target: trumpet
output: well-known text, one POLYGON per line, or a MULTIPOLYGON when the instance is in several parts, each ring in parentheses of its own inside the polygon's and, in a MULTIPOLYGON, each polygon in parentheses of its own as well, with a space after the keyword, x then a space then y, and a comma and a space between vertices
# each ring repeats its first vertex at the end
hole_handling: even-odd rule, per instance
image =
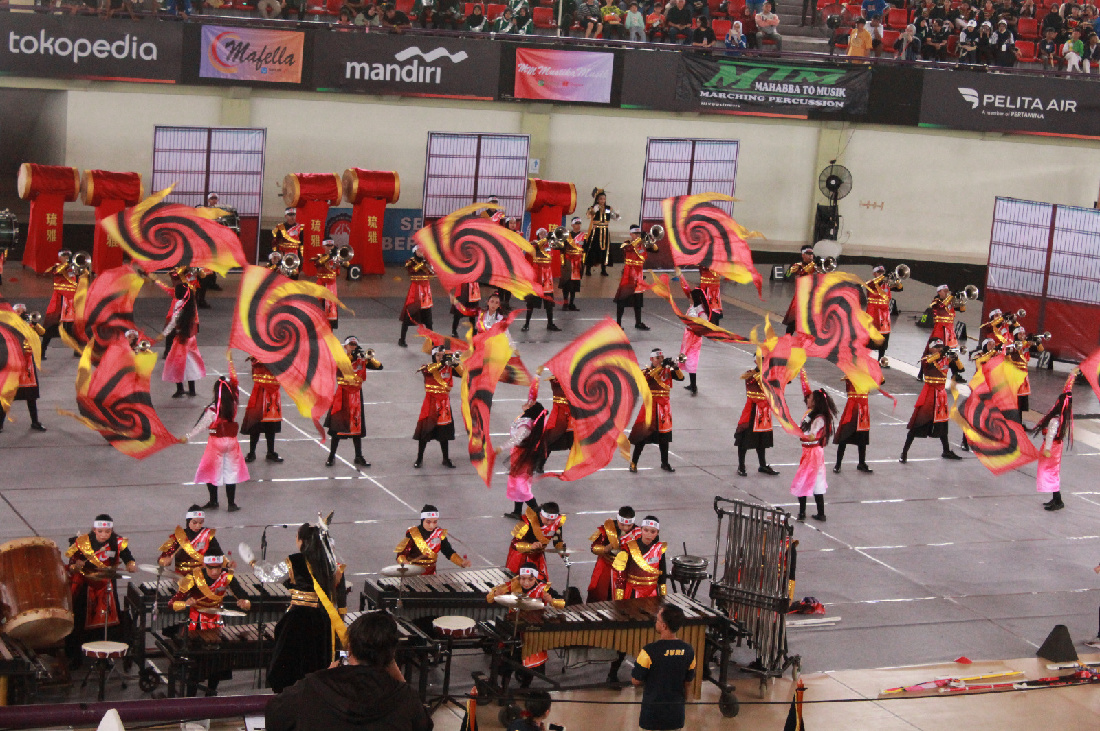
POLYGON ((87 271, 90 267, 91 262, 90 257, 86 252, 81 251, 73 255, 70 266, 79 272, 87 271))
POLYGON ((341 264, 349 263, 354 257, 355 253, 353 248, 347 244, 337 249, 334 255, 334 259, 341 264))
POLYGON ((141 339, 138 343, 137 348, 137 352, 144 353, 150 351, 152 347, 152 343, 147 339, 141 339))
POLYGON ((1014 313, 1010 313, 1003 319, 1016 323, 1025 317, 1027 313, 1025 309, 1021 308, 1014 313))
POLYGON ((826 273, 830 273, 836 270, 838 265, 837 260, 833 256, 828 256, 823 258, 820 265, 821 270, 826 273))
POLYGON ((365 352, 365 358, 368 360, 375 360, 375 352, 373 348, 368 348, 365 352))
POLYGON ((1051 339, 1052 335, 1049 331, 1044 331, 1046 332, 1033 334, 1026 336, 1026 341, 1030 343, 1040 343, 1051 339))
POLYGON ((559 241, 564 241, 567 237, 567 233, 565 227, 558 225, 554 230, 551 235, 555 239, 559 241))
POLYGON ((887 274, 886 279, 889 284, 893 284, 906 279, 910 278, 910 268, 904 264, 898 264, 894 271, 887 274))
POLYGON ((966 302, 970 300, 977 300, 980 294, 979 290, 974 284, 968 284, 961 291, 957 292, 953 295, 954 301, 954 305, 957 307, 965 305, 966 302))
POLYGON ((36 325, 40 324, 43 318, 42 314, 38 311, 34 311, 27 315, 27 321, 32 325, 36 325))
POLYGON ((645 235, 646 244, 656 244, 665 234, 665 230, 663 226, 659 224, 654 224, 645 235))
POLYGON ((280 268, 285 275, 290 276, 297 272, 301 263, 299 256, 293 253, 287 253, 282 258, 280 268))

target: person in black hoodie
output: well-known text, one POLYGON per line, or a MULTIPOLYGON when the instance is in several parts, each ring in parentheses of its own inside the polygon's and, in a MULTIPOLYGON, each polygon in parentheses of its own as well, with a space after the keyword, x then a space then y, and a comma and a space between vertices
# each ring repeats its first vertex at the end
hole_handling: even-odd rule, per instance
POLYGON ((311 673, 268 702, 265 714, 267 731, 432 731, 434 725, 421 703, 416 691, 406 683, 395 661, 399 629, 392 616, 382 611, 362 615, 348 628, 349 646, 347 664, 311 673))

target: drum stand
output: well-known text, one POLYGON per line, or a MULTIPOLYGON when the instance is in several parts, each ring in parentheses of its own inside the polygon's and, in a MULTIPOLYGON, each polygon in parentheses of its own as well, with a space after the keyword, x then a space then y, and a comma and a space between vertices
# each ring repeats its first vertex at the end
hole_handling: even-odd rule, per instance
MULTIPOLYGON (((98 676, 98 688, 97 701, 101 702, 105 701, 105 690, 107 678, 116 673, 120 680, 121 689, 126 691, 128 677, 124 674, 115 660, 122 660, 124 656, 117 658, 97 657, 94 661, 86 674, 80 686, 82 690, 86 687, 89 679, 94 671, 98 676)), ((113 600, 108 598, 108 607, 103 610, 104 632, 104 641, 108 640, 109 625, 108 623, 110 606, 109 602, 113 600)), ((121 624, 121 608, 116 607, 116 612, 119 616, 119 621, 121 624)))

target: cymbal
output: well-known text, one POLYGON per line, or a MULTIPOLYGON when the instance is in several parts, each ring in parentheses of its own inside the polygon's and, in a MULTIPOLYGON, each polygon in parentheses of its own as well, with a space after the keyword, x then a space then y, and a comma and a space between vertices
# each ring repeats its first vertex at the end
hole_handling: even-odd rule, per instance
POLYGON ((519 601, 519 608, 524 611, 537 611, 546 609, 546 605, 543 601, 529 597, 521 597, 519 601))
POLYGON ((168 570, 168 568, 155 564, 142 563, 144 564, 138 564, 138 571, 145 573, 156 575, 160 574, 168 570))
POLYGON ((97 580, 113 580, 118 579, 129 580, 130 576, 122 573, 116 569, 107 569, 85 574, 86 578, 97 580))
POLYGON ((515 607, 519 605, 520 601, 520 597, 512 594, 504 594, 495 597, 493 602, 501 606, 510 607, 515 607))
POLYGON ((425 567, 412 564, 399 564, 385 567, 381 571, 381 575, 392 577, 399 577, 419 575, 425 573, 425 567))
POLYGON ((582 552, 581 550, 577 549, 564 549, 566 550, 556 551, 561 557, 566 558, 570 557, 582 552))
POLYGON ((231 617, 244 617, 248 615, 245 612, 237 610, 219 607, 220 608, 208 609, 200 609, 199 611, 203 613, 231 617))

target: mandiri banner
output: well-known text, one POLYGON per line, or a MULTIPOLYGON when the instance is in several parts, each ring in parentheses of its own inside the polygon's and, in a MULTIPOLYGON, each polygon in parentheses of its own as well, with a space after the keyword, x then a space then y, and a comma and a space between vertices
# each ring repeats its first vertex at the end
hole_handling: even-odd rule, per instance
POLYGON ((1018 75, 977 73, 965 71, 956 71, 949 73, 925 73, 919 121, 920 125, 980 131, 1036 133, 1040 134, 1100 137, 1100 93, 1095 82, 1018 75))
POLYGON ((250 82, 288 83, 295 84, 301 83, 304 58, 304 44, 305 34, 301 32, 253 28, 203 25, 201 37, 199 77, 203 78, 250 82))
POLYGON ((600 52, 526 48, 516 48, 515 85, 514 95, 516 99, 598 103, 607 104, 611 102, 614 54, 610 52, 600 52))
POLYGON ((799 64, 787 62, 746 59, 717 58, 684 53, 676 90, 677 107, 684 111, 724 113, 766 113, 806 118, 811 113, 835 113, 866 114, 871 80, 871 69, 862 66, 854 68, 808 63, 799 64))
POLYGON ((106 22, 92 16, 50 15, 34 13, 4 12, 0 14, 0 33, 4 40, 0 45, 0 74, 39 77, 144 82, 175 83, 180 80, 183 40, 182 23, 106 22))

